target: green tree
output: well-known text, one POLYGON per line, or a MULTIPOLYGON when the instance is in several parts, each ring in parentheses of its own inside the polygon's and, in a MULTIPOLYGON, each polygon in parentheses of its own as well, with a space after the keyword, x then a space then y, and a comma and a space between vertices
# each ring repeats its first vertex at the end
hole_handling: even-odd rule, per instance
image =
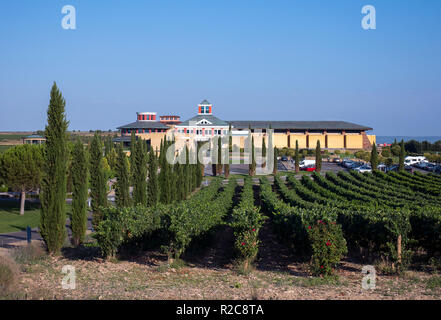
POLYGON ((265 168, 266 166, 266 156, 267 152, 266 147, 265 138, 263 135, 262 140, 262 148, 261 146, 262 154, 262 168, 265 168))
POLYGON ((251 163, 249 166, 249 174, 250 176, 254 176, 256 172, 256 164, 255 153, 254 138, 250 132, 251 140, 251 163))
POLYGON ((45 134, 46 140, 43 159, 43 174, 40 198, 41 203, 40 226, 40 232, 49 252, 54 255, 59 253, 66 237, 66 212, 65 208, 66 204, 66 177, 68 150, 67 149, 67 134, 68 122, 65 115, 65 100, 54 81, 50 95, 50 101, 47 113, 47 124, 45 128, 45 134))
POLYGON ((278 164, 278 150, 275 146, 274 148, 274 160, 273 173, 274 175, 277 174, 278 164))
POLYGON ((164 139, 161 150, 160 155, 160 172, 159 176, 160 194, 160 202, 165 204, 169 204, 172 200, 171 191, 171 185, 172 167, 168 162, 166 157, 166 153, 169 147, 169 141, 164 139))
POLYGON ((297 174, 300 170, 299 165, 300 161, 300 157, 299 150, 298 140, 296 140, 295 158, 295 171, 297 174))
POLYGON ((391 150, 393 156, 399 156, 400 154, 401 149, 399 144, 395 144, 390 147, 390 151, 391 150))
POLYGON ((391 151, 390 147, 383 147, 381 151, 381 155, 386 158, 391 157, 392 154, 391 151))
POLYGON ((116 206, 120 208, 129 207, 131 204, 130 191, 129 193, 130 184, 129 161, 127 156, 123 149, 121 143, 117 148, 116 156, 115 171, 116 178, 115 191, 115 198, 116 206))
POLYGON ((224 164, 224 172, 225 178, 228 178, 230 173, 230 154, 232 151, 232 139, 231 124, 230 124, 228 136, 228 150, 225 155, 224 164))
POLYGON ((73 186, 72 199, 72 216, 71 223, 73 244, 78 247, 84 240, 86 231, 87 215, 88 184, 88 170, 87 155, 83 145, 79 139, 73 148, 72 171, 72 182, 73 186))
POLYGON ((217 170, 216 170, 218 175, 220 176, 222 173, 222 166, 223 168, 222 161, 222 143, 220 135, 218 138, 218 142, 217 159, 217 170))
POLYGON ((158 169, 157 157, 153 149, 151 149, 150 154, 148 158, 149 163, 148 166, 148 173, 147 196, 147 205, 150 206, 156 206, 159 200, 159 192, 158 177, 157 173, 158 169))
POLYGON ((131 130, 131 134, 130 151, 130 168, 132 171, 130 171, 130 184, 133 185, 134 181, 133 177, 134 175, 133 169, 134 171, 135 165, 134 166, 135 159, 134 153, 135 154, 136 143, 137 139, 136 141, 135 131, 133 130, 131 130))
POLYGON ((91 199, 91 206, 93 214, 92 221, 93 228, 96 229, 103 217, 103 208, 108 206, 107 197, 107 181, 105 171, 103 167, 103 148, 100 136, 96 132, 90 146, 90 177, 91 199))
POLYGON ((317 140, 316 152, 315 157, 316 155, 316 171, 319 172, 321 171, 322 162, 321 149, 320 144, 320 140, 317 140))
POLYGON ((405 152, 404 141, 402 140, 400 144, 399 164, 398 170, 401 171, 403 171, 405 166, 404 165, 405 152))
POLYGON ((372 145, 371 155, 370 159, 371 165, 373 171, 377 170, 378 164, 378 154, 377 149, 375 141, 372 145))
POLYGON ((20 215, 24 215, 25 205, 26 193, 32 191, 37 190, 40 186, 42 173, 43 159, 43 151, 41 146, 36 146, 28 144, 24 144, 10 148, 4 153, 0 164, 1 168, 1 174, 4 181, 12 190, 21 194, 20 209, 20 215))
POLYGON ((147 185, 146 181, 147 175, 147 159, 145 147, 145 142, 141 139, 139 139, 136 144, 134 156, 134 161, 133 180, 134 183, 133 188, 133 201, 135 205, 139 204, 143 205, 147 205, 147 185))
POLYGON ((196 169, 197 167, 196 174, 196 187, 200 187, 203 179, 204 173, 204 166, 200 161, 199 156, 200 146, 200 142, 197 142, 196 149, 196 169))

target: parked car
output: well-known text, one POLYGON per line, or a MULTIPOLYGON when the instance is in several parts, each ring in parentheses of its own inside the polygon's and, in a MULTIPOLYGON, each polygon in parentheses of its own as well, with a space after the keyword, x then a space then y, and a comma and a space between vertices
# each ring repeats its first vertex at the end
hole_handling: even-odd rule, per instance
POLYGON ((353 162, 355 161, 349 160, 343 160, 341 164, 343 165, 341 166, 348 168, 355 163, 353 162))
POLYGON ((286 156, 282 156, 281 159, 281 161, 288 161, 288 158, 286 156))
POLYGON ((346 167, 349 169, 350 169, 354 170, 364 165, 364 163, 360 162, 353 162, 348 166, 346 167))
POLYGON ((356 171, 361 173, 368 172, 372 172, 372 170, 371 166, 367 165, 363 165, 354 169, 356 170, 356 171))
POLYGON ((311 164, 311 165, 304 166, 299 169, 302 171, 312 172, 316 171, 316 167, 315 164, 311 164))

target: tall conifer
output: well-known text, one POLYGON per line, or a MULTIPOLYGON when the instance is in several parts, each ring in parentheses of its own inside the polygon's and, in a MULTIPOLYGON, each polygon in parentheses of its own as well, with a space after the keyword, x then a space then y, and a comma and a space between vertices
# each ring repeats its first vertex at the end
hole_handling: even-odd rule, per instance
POLYGON ((134 166, 133 174, 134 172, 133 180, 134 183, 133 188, 133 202, 135 205, 139 204, 143 205, 147 205, 147 185, 146 181, 147 175, 147 164, 146 149, 144 140, 139 139, 136 144, 135 152, 134 157, 134 166))
POLYGON ((102 219, 103 215, 102 207, 108 207, 107 196, 107 181, 102 163, 103 155, 103 147, 100 136, 96 133, 95 133, 90 146, 90 170, 91 204, 93 214, 92 221, 93 228, 96 229, 96 228, 102 219))
POLYGON ((321 153, 320 140, 317 140, 316 153, 316 171, 319 172, 321 171, 322 159, 321 153))
POLYGON ((300 170, 299 166, 300 160, 299 149, 298 140, 296 140, 295 158, 295 171, 297 174, 300 170))
POLYGON ((157 173, 158 169, 157 157, 152 148, 148 159, 149 160, 148 171, 147 197, 147 205, 150 206, 156 206, 158 202, 159 198, 159 192, 158 177, 157 173))
POLYGON ((131 205, 131 201, 129 189, 130 185, 130 175, 128 167, 128 158, 123 150, 122 145, 117 146, 117 155, 115 172, 116 176, 115 195, 115 200, 117 207, 121 208, 125 207, 129 207, 131 205))
POLYGON ((74 147, 72 155, 73 155, 72 164, 72 182, 73 186, 72 199, 72 215, 71 224, 73 245, 78 246, 83 242, 87 228, 86 224, 87 222, 87 210, 88 188, 88 165, 86 152, 83 145, 79 139, 74 147))
POLYGON ((59 253, 66 237, 66 231, 65 227, 66 219, 65 205, 66 201, 66 180, 67 158, 67 141, 66 137, 68 125, 65 114, 65 100, 54 81, 50 95, 50 101, 47 113, 47 125, 45 129, 46 144, 44 154, 43 177, 40 196, 41 204, 40 227, 40 232, 49 252, 54 255, 59 253))

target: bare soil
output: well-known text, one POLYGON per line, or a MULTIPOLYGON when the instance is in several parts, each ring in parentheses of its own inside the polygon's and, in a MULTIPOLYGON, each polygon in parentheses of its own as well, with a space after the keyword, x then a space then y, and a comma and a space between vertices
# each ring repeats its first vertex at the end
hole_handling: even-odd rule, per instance
MULTIPOLYGON (((221 228, 212 238, 218 245, 192 249, 177 266, 170 268, 167 263, 167 257, 158 251, 144 252, 128 260, 108 261, 101 258, 98 247, 64 248, 62 256, 56 257, 46 256, 42 259, 21 263, 17 285, 13 293, 3 298, 12 299, 244 299, 287 299, 291 300, 330 299, 346 300, 373 299, 389 300, 398 299, 441 299, 440 276, 428 272, 416 271, 409 271, 399 276, 377 275, 375 289, 367 290, 362 288, 362 264, 345 261, 336 269, 336 277, 328 278, 310 277, 306 263, 295 261, 287 248, 279 244, 274 247, 278 242, 270 232, 264 232, 265 236, 255 268, 251 272, 244 274, 235 266, 229 245, 231 232, 228 228, 221 228), (67 265, 74 266, 76 277, 76 289, 62 289, 62 281, 66 274, 62 273, 62 268, 67 265)), ((14 247, 0 251, 0 255, 10 254, 14 247)))

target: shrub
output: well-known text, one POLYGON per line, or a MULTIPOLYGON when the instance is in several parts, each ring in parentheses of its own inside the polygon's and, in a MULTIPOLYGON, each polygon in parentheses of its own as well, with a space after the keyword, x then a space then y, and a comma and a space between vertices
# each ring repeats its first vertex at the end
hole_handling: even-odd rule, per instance
POLYGON ((308 236, 312 251, 311 266, 310 264, 311 270, 314 275, 329 275, 333 273, 333 268, 339 263, 342 256, 347 253, 346 240, 344 239, 341 227, 334 222, 326 222, 319 219, 313 226, 307 226, 308 236))
POLYGON ((42 260, 48 256, 41 246, 35 244, 31 244, 29 245, 15 248, 12 252, 12 256, 18 264, 33 264, 42 260))
POLYGON ((0 256, 0 297, 8 294, 11 290, 17 281, 18 275, 18 270, 17 266, 13 260, 5 256, 0 256))

